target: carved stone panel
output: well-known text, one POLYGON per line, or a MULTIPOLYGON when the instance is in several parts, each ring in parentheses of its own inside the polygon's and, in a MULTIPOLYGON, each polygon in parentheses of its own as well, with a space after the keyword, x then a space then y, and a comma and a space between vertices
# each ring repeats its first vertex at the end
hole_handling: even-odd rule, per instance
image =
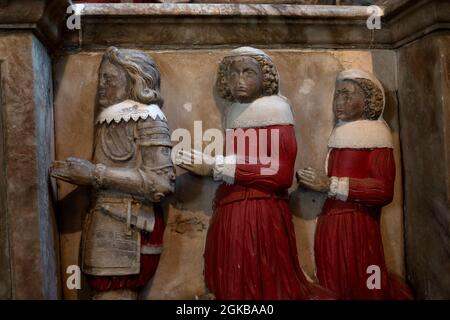
POLYGON ((6 195, 6 165, 4 157, 6 150, 4 142, 5 141, 4 114, 2 96, 2 62, 0 59, 0 299, 11 299, 11 277, 8 234, 7 214, 6 195))

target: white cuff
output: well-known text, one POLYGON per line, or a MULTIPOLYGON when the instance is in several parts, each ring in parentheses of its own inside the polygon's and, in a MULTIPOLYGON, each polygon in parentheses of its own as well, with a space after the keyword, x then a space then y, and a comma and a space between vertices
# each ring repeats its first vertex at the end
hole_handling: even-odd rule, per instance
POLYGON ((343 177, 339 178, 335 176, 331 177, 330 190, 328 194, 332 197, 336 197, 337 199, 345 202, 347 200, 349 192, 349 178, 347 177, 343 177))
POLYGON ((236 156, 232 155, 224 157, 221 155, 215 157, 215 164, 213 170, 213 177, 215 181, 219 181, 223 180, 225 182, 229 184, 233 184, 235 175, 236 165, 236 156))

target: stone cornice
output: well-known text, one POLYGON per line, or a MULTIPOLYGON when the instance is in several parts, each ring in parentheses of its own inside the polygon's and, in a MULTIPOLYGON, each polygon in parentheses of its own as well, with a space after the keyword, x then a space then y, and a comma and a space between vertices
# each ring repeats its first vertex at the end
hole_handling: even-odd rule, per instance
POLYGON ((72 4, 71 0, 0 0, 0 31, 17 30, 27 30, 31 31, 48 47, 52 49, 57 47, 60 42, 65 31, 65 24, 67 8, 72 4))
POLYGON ((68 16, 66 12, 71 0, 0 0, 0 29, 32 30, 47 46, 62 52, 76 50, 101 50, 110 45, 159 49, 182 48, 187 49, 247 45, 278 48, 386 48, 390 49, 397 48, 430 33, 442 30, 450 30, 450 0, 399 0, 388 6, 383 7, 382 30, 369 30, 366 25, 368 17, 367 7, 353 6, 327 6, 317 5, 226 3, 226 4, 197 3, 131 4, 91 4, 81 5, 81 30, 69 30, 64 23, 68 16), (59 44, 63 37, 64 43, 59 44))
POLYGON ((366 27, 366 21, 370 15, 367 11, 367 7, 349 6, 292 5, 280 4, 102 4, 86 4, 81 11, 81 31, 68 33, 66 49, 102 49, 112 44, 120 46, 136 46, 142 48, 193 48, 247 45, 282 47, 304 46, 309 47, 357 47, 366 46, 375 35, 375 41, 385 47, 390 45, 390 34, 385 30, 374 33, 366 27))
POLYGON ((448 30, 450 20, 449 1, 425 0, 400 0, 387 7, 383 7, 382 30, 369 30, 365 24, 370 14, 365 7, 351 6, 290 5, 284 4, 140 4, 94 4, 84 5, 81 14, 82 27, 80 31, 67 33, 66 50, 100 50, 110 45, 163 49, 168 48, 203 48, 244 45, 252 45, 265 47, 316 48, 396 48, 426 34, 443 29, 448 30))
POLYGON ((407 1, 403 0, 403 3, 387 16, 385 20, 385 25, 390 31, 392 38, 392 47, 396 48, 400 47, 421 37, 430 33, 443 30, 450 31, 450 0, 429 0, 407 1))
POLYGON ((366 7, 356 6, 303 5, 287 4, 258 4, 226 3, 222 4, 212 3, 163 3, 135 4, 119 3, 117 4, 90 4, 80 5, 82 16, 87 17, 109 17, 107 18, 122 17, 136 18, 153 16, 156 17, 197 17, 271 17, 289 17, 319 19, 366 19, 369 15, 366 7))

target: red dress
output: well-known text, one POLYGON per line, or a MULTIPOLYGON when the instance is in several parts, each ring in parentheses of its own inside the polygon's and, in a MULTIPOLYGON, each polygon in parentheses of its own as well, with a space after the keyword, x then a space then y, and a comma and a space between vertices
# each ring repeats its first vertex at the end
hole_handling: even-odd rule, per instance
MULTIPOLYGON (((292 217, 288 202, 287 190, 292 184, 297 147, 293 125, 272 125, 265 128, 269 130, 267 135, 268 155, 271 151, 270 138, 271 130, 279 130, 279 169, 274 175, 261 175, 262 165, 259 161, 255 164, 250 164, 248 154, 249 150, 247 142, 245 153, 246 164, 237 164, 233 184, 222 184, 217 191, 214 204, 214 212, 208 232, 205 253, 205 279, 208 287, 218 299, 324 299, 332 296, 328 291, 308 283, 299 265, 292 217)), ((256 130, 258 138, 257 149, 261 147, 259 132, 264 128, 242 130, 256 130)))
POLYGON ((411 299, 412 295, 408 287, 398 278, 389 275, 386 268, 380 228, 380 209, 392 201, 394 189, 395 165, 392 148, 353 149, 349 148, 334 148, 330 151, 328 166, 328 175, 336 177, 349 177, 348 199, 344 202, 335 198, 328 198, 318 220, 315 239, 315 256, 317 268, 317 275, 321 285, 339 294, 339 299, 356 299, 360 300, 377 299, 411 299), (367 285, 367 280, 374 272, 367 273, 367 268, 372 265, 379 266, 381 273, 381 289, 370 290, 367 285))

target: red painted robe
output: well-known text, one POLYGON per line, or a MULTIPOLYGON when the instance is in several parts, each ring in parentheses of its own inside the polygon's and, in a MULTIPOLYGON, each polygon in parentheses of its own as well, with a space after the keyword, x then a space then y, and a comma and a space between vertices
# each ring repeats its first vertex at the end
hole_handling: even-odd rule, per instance
MULTIPOLYGON (((340 299, 356 299, 360 300, 377 299, 412 299, 409 288, 397 277, 388 274, 385 262, 380 226, 380 212, 382 207, 390 203, 393 199, 395 175, 395 166, 390 131, 382 121, 366 121, 351 123, 345 128, 333 132, 330 143, 330 150, 328 162, 328 175, 339 179, 340 183, 344 182, 335 196, 330 196, 326 201, 318 221, 315 238, 315 257, 317 268, 317 275, 321 285, 338 293, 340 299), (369 289, 367 283, 368 279, 374 272, 369 266, 379 266, 381 289, 369 289)), ((369 284, 376 284, 371 279, 369 284)))
MULTIPOLYGON (((208 287, 215 295, 217 299, 315 299, 328 298, 332 295, 327 291, 311 284, 307 281, 299 265, 292 216, 288 203, 288 195, 287 190, 292 184, 297 147, 291 112, 288 104, 278 96, 259 98, 253 104, 262 109, 259 115, 270 117, 264 105, 273 103, 272 107, 276 109, 279 103, 289 115, 285 118, 271 117, 273 124, 260 127, 246 127, 242 134, 254 130, 258 140, 253 142, 259 150, 266 141, 268 154, 275 153, 271 144, 271 133, 277 130, 279 134, 279 148, 278 169, 268 173, 261 174, 261 167, 271 167, 260 163, 259 158, 256 164, 250 164, 249 147, 252 143, 246 143, 245 154, 238 154, 237 142, 233 153, 245 159, 245 163, 237 163, 232 171, 233 179, 221 185, 217 191, 214 206, 214 212, 208 232, 205 253, 205 279, 208 287), (262 130, 267 130, 267 135, 259 135, 262 130)), ((252 124, 258 123, 257 116, 250 111, 252 124)), ((224 174, 230 169, 225 169, 224 174)))

